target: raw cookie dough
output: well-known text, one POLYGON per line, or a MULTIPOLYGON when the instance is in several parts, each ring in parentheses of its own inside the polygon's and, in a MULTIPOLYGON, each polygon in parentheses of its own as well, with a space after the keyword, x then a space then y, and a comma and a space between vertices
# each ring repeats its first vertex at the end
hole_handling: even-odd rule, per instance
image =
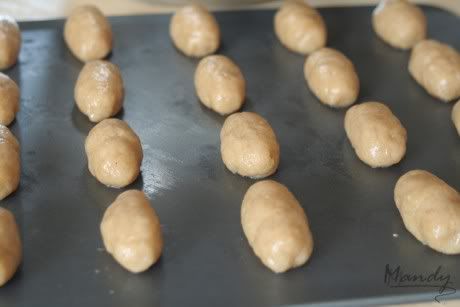
POLYGON ((306 214, 293 194, 283 185, 271 180, 266 180, 255 183, 249 188, 244 197, 241 210, 241 221, 244 233, 248 241, 254 252, 266 266, 276 273, 284 272, 290 269, 298 267, 306 263, 313 251, 313 240, 306 214))
POLYGON ((222 159, 227 168, 233 173, 253 178, 264 178, 274 173, 278 167, 280 151, 278 142, 275 133, 267 121, 258 114, 249 112, 243 112, 230 115, 225 121, 220 134, 222 159))
POLYGON ((138 176, 140 172, 140 168, 143 157, 143 153, 140 140, 134 131, 130 128, 126 122, 118 119, 105 119, 98 124, 90 131, 85 143, 85 149, 88 161, 88 167, 90 172, 100 182, 110 187, 120 188, 128 185, 134 181, 138 176))
POLYGON ((0 207, 0 287, 4 285, 12 278, 21 262, 22 258, 22 251, 21 242, 17 225, 13 214, 8 210, 0 207))
POLYGON ((422 170, 413 170, 400 177, 396 184, 394 192, 394 200, 403 220, 405 226, 419 241, 435 250, 445 254, 460 254, 460 195, 455 189, 439 178, 429 172, 422 170))
POLYGON ((452 120, 456 128, 459 135, 460 137, 460 101, 456 103, 452 111, 452 120))
POLYGON ((172 17, 170 24, 170 35, 173 42, 177 49, 178 49, 186 55, 192 57, 202 57, 214 53, 218 49, 220 42, 220 32, 218 23, 212 14, 204 7, 198 4, 192 4, 180 8, 172 17))
POLYGON ((311 90, 322 103, 334 107, 346 107, 354 103, 358 97, 360 85, 358 76, 353 64, 345 55, 338 51, 330 48, 323 48, 312 53, 305 62, 304 69, 304 75, 311 90))
POLYGON ((112 31, 110 23, 100 10, 97 7, 89 5, 85 5, 76 8, 72 11, 65 24, 64 33, 64 38, 70 51, 80 60, 84 62, 105 58, 112 51, 112 31))
POLYGON ((86 63, 80 73, 77 80, 74 92, 74 97, 79 110, 83 113, 88 116, 89 120, 93 122, 99 122, 115 115, 121 110, 124 96, 124 88, 120 70, 116 65, 107 61, 99 60, 86 63))
POLYGON ((20 92, 19 88, 15 82, 6 75, 0 72, 0 124, 7 126, 12 123, 19 109, 20 92))
POLYGON ((426 18, 422 10, 417 6, 406 0, 381 0, 379 4, 373 12, 372 21, 374 30, 381 39, 393 47, 401 49, 410 49, 418 42, 426 38, 427 26, 426 18))
POLYGON ((0 70, 6 69, 14 65, 17 61, 18 56, 20 51, 21 43, 21 35, 20 30, 17 23, 12 17, 4 15, 0 15, 0 70))
POLYGON ((136 190, 129 190, 119 195, 111 205, 107 209, 104 214, 100 227, 105 248, 115 259, 119 264, 129 271, 135 273, 143 272, 156 263, 161 255, 163 247, 163 242, 159 219, 155 211, 150 205, 149 201, 143 192, 136 190))
POLYGON ((202 103, 207 107, 222 115, 232 113, 240 109, 245 99, 245 80, 241 71, 237 65, 232 60, 225 56, 221 55, 212 55, 204 58, 200 61, 195 72, 194 81, 197 95, 202 103))
POLYGON ((20 174, 20 147, 18 142, 14 135, 10 131, 6 126, 0 124, 0 200, 5 198, 16 190, 19 184, 20 174))
POLYGON ((292 51, 302 54, 308 54, 326 45, 327 35, 327 31, 326 26, 322 17, 318 11, 302 1, 285 1, 275 15, 274 22, 275 33, 280 41, 284 46, 292 51))
POLYGON ((386 105, 378 102, 366 102, 352 107, 346 112, 345 119, 345 128, 347 136, 357 155, 362 161, 372 167, 387 167, 397 163, 404 157, 406 151, 407 133, 399 120, 386 105))
POLYGON ((423 40, 414 47, 411 54, 409 64, 409 72, 413 77, 429 94, 446 102, 452 101, 454 99, 460 97, 460 54, 453 48, 446 44, 441 43, 434 40, 423 40))

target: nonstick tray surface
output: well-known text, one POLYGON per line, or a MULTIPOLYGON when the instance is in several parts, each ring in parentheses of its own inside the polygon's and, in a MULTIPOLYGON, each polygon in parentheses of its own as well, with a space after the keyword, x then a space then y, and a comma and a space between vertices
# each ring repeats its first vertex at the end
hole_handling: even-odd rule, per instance
MULTIPOLYGON (((82 64, 70 54, 62 38, 63 20, 21 23, 23 42, 19 63, 7 72, 21 87, 21 111, 11 129, 21 142, 22 176, 19 190, 0 204, 14 212, 23 238, 24 262, 16 275, 0 292, 0 306, 100 306, 120 307, 133 306, 272 306, 322 303, 326 305, 351 306, 433 299, 439 288, 412 287, 394 288, 384 282, 386 264, 408 273, 429 274, 441 266, 441 273, 450 275, 451 288, 460 285, 460 257, 440 254, 424 246, 406 231, 393 200, 393 189, 398 178, 407 171, 419 168, 433 172, 456 188, 460 188, 460 143, 450 118, 451 106, 430 97, 410 76, 407 70, 409 53, 391 48, 378 39, 371 29, 371 7, 321 9, 329 31, 328 45, 345 53, 355 64, 361 80, 360 101, 377 100, 387 103, 408 130, 408 152, 402 163, 387 169, 372 169, 358 160, 346 137, 343 126, 344 110, 335 110, 320 104, 307 88, 303 75, 304 57, 292 53, 280 45, 273 33, 273 10, 220 12, 216 15, 222 31, 222 45, 219 52, 232 58, 241 68, 247 80, 247 100, 243 110, 256 112, 268 119, 277 134, 281 148, 281 164, 273 179, 283 183, 294 193, 308 214, 315 243, 314 252, 307 265, 282 275, 274 274, 262 265, 249 247, 240 224, 240 207, 244 193, 254 181, 229 173, 221 161, 219 134, 224 118, 202 107, 194 94, 193 76, 197 60, 187 58, 174 49, 168 35, 169 15, 112 17, 115 47, 110 59, 121 67, 126 89, 124 110, 118 117, 126 120, 141 138, 145 155, 141 177, 128 188, 144 189, 161 219, 165 247, 161 260, 145 273, 134 275, 124 270, 103 249, 99 226, 104 211, 122 190, 106 188, 88 173, 83 141, 93 125, 74 107, 73 88, 82 64)), ((424 7, 429 26, 429 36, 460 48, 460 19, 442 10, 424 7)), ((459 297, 457 293, 439 299, 459 297)))

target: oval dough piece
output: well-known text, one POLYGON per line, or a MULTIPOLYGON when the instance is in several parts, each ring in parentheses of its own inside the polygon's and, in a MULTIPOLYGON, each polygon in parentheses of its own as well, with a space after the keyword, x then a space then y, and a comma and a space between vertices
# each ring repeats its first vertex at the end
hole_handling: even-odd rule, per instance
POLYGON ((327 31, 325 23, 322 17, 317 10, 311 7, 307 4, 301 1, 285 1, 274 17, 274 26, 277 37, 284 46, 294 52, 302 54, 308 54, 325 46, 327 38, 327 31))
POLYGON ((20 264, 22 259, 22 251, 21 242, 17 225, 13 214, 8 210, 0 207, 0 287, 4 285, 12 278, 20 264))
POLYGON ((266 180, 255 183, 249 188, 244 197, 241 210, 241 221, 244 233, 248 241, 254 252, 266 266, 276 273, 284 272, 290 269, 298 267, 306 263, 313 251, 313 240, 306 214, 293 194, 283 185, 271 180, 266 180))
POLYGON ((6 75, 0 72, 0 124, 7 126, 12 123, 19 109, 20 92, 19 88, 15 82, 6 75))
POLYGON ((432 40, 425 40, 420 42, 413 48, 409 62, 409 71, 413 78, 431 95, 446 102, 448 102, 456 98, 460 97, 460 54, 453 48, 445 44, 432 40))
POLYGON ((275 133, 267 121, 258 114, 249 112, 243 112, 230 115, 225 121, 220 134, 222 159, 227 168, 232 172, 244 176, 255 178, 264 178, 274 173, 279 165, 279 153, 280 155, 279 145, 275 133))
POLYGON ((213 15, 203 6, 196 4, 181 7, 172 17, 170 24, 170 35, 173 42, 177 49, 178 49, 186 55, 192 57, 202 57, 216 52, 220 43, 220 32, 218 24, 213 15))
POLYGON ((128 185, 134 181, 138 176, 140 172, 140 168, 143 157, 143 153, 140 140, 134 131, 124 121, 117 119, 105 119, 91 129, 85 143, 85 149, 88 161, 88 166, 90 173, 102 183, 110 187, 120 188, 128 185))
POLYGON ((455 189, 439 178, 429 172, 422 170, 413 170, 400 177, 396 184, 394 192, 394 200, 407 230, 415 236, 419 241, 435 250, 445 254, 460 254, 460 195, 455 189))
POLYGON ((426 17, 420 8, 406 0, 382 0, 373 12, 372 21, 374 30, 381 39, 393 47, 401 49, 410 49, 417 43, 426 38, 427 26, 426 17))
POLYGON ((237 65, 232 60, 225 56, 221 55, 212 55, 204 58, 200 61, 195 72, 194 81, 197 95, 202 103, 207 107, 222 115, 232 113, 240 109, 243 104, 245 97, 245 80, 241 71, 237 65))
POLYGON ((455 126, 460 137, 460 101, 456 103, 452 111, 452 119, 455 126))
POLYGON ((21 33, 17 23, 12 17, 4 15, 0 15, 0 70, 6 69, 14 65, 17 61, 18 56, 20 51, 21 43, 21 33))
POLYGON ((80 73, 77 80, 74 92, 74 97, 79 110, 83 113, 88 116, 89 120, 93 122, 99 122, 115 115, 121 110, 123 104, 124 92, 124 88, 120 70, 116 65, 107 61, 99 60, 86 63, 80 73))
POLYGON ((119 195, 111 205, 107 209, 104 214, 100 227, 105 248, 115 259, 120 265, 129 271, 135 273, 143 272, 156 263, 161 255, 163 247, 163 242, 159 219, 155 211, 150 205, 149 201, 143 192, 135 190, 129 190, 119 195))
POLYGON ((309 87, 319 100, 325 104, 334 107, 346 107, 354 103, 358 97, 360 85, 358 75, 352 62, 343 54, 336 50, 328 48, 323 48, 312 53, 305 62, 304 69, 304 74, 309 87))
POLYGON ((0 200, 5 198, 12 193, 18 188, 20 177, 20 147, 18 142, 14 135, 10 131, 6 126, 0 125, 0 200))
POLYGON ((346 112, 345 119, 345 128, 347 136, 357 155, 362 161, 372 167, 387 167, 397 163, 404 157, 406 151, 407 133, 399 120, 386 105, 378 102, 367 102, 352 107, 346 112))
POLYGON ((84 62, 105 58, 112 51, 112 31, 110 23, 100 10, 97 7, 89 5, 84 5, 74 9, 66 21, 64 29, 64 38, 70 51, 80 60, 84 62))

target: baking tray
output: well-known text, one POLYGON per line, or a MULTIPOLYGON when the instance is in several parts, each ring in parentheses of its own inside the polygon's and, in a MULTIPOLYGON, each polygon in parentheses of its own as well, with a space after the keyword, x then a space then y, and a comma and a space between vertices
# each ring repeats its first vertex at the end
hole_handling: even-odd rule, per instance
MULTIPOLYGON (((371 27, 371 7, 321 9, 329 31, 328 45, 344 52, 355 64, 362 84, 359 101, 378 100, 386 102, 408 130, 408 152, 402 163, 387 169, 371 169, 358 160, 346 137, 343 126, 344 110, 335 110, 320 104, 307 88, 303 75, 304 57, 291 53, 280 45, 273 33, 273 10, 221 12, 216 15, 222 30, 222 46, 218 52, 230 56, 240 66, 247 80, 247 100, 243 110, 257 112, 267 118, 278 136, 281 148, 281 161, 278 172, 272 178, 288 186, 308 213, 315 242, 314 253, 307 265, 282 275, 273 274, 255 257, 243 235, 240 223, 240 207, 244 193, 254 181, 229 173, 221 162, 219 134, 224 118, 202 107, 194 94, 193 75, 197 60, 186 58, 174 49, 168 36, 169 15, 111 18, 116 45, 110 59, 121 67, 126 88, 125 107, 119 117, 127 121, 141 138, 145 154, 141 177, 128 188, 144 189, 161 219, 165 248, 161 260, 147 272, 137 275, 126 272, 103 249, 99 226, 104 211, 122 190, 106 188, 88 173, 83 141, 93 125, 74 107, 73 88, 82 65, 68 51, 62 38, 63 20, 21 23, 23 42, 19 64, 6 72, 22 87, 21 110, 11 129, 21 142, 22 176, 19 190, 0 204, 14 212, 23 238, 24 262, 14 278, 0 290, 0 306, 219 306, 275 306, 295 304, 315 304, 353 306, 433 299, 439 289, 419 288, 392 288, 384 283, 385 265, 400 266, 405 272, 430 273, 441 265, 443 273, 451 275, 451 286, 456 288, 460 279, 459 256, 445 256, 422 245, 406 231, 393 200, 393 189, 399 175, 417 167, 431 171, 458 189, 460 185, 460 143, 450 118, 451 106, 432 98, 412 80, 407 71, 409 53, 393 49, 376 38, 371 27)), ((460 48, 458 18, 442 10, 423 7, 428 19, 430 36, 460 48)), ((440 298, 459 298, 458 293, 440 298)))

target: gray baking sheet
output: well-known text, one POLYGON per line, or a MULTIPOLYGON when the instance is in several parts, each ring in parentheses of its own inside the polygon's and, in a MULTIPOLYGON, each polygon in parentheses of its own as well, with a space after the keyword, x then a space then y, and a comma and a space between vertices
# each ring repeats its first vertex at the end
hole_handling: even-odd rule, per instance
MULTIPOLYGON (((224 118, 202 107, 194 94, 193 75, 197 60, 187 58, 174 49, 168 36, 169 15, 112 17, 115 47, 110 59, 121 67, 126 89, 124 110, 118 117, 126 120, 141 138, 145 154, 141 177, 128 188, 144 189, 161 219, 165 247, 161 260, 147 272, 137 275, 126 272, 103 249, 99 228, 103 212, 122 190, 108 188, 97 182, 88 172, 84 150, 85 137, 93 125, 74 107, 73 88, 82 64, 70 54, 62 38, 63 20, 21 23, 23 42, 19 64, 6 72, 21 86, 21 110, 11 129, 21 142, 22 176, 19 190, 0 204, 14 212, 23 238, 24 260, 17 274, 0 292, 0 306, 111 306, 272 306, 322 303, 326 305, 351 306, 418 300, 433 300, 439 288, 412 287, 394 288, 384 282, 386 264, 409 273, 429 274, 441 266, 441 272, 450 275, 452 288, 457 288, 460 280, 460 260, 458 256, 445 256, 422 245, 406 231, 393 200, 393 188, 399 176, 411 169, 420 168, 433 172, 456 188, 460 188, 460 143, 450 118, 451 106, 431 97, 411 79, 407 71, 409 53, 391 48, 376 38, 371 27, 371 7, 321 9, 329 31, 328 45, 344 52, 355 64, 361 80, 360 101, 377 100, 387 103, 408 130, 408 152, 401 164, 385 169, 371 169, 358 160, 346 137, 343 126, 344 110, 335 110, 320 104, 307 88, 303 75, 304 57, 290 52, 280 45, 273 32, 273 10, 222 12, 215 14, 222 29, 222 45, 218 52, 235 59, 247 79, 247 99, 243 110, 257 112, 268 119, 278 136, 281 148, 281 161, 278 172, 272 178, 288 186, 308 213, 315 242, 314 252, 308 264, 282 275, 275 275, 262 265, 249 248, 240 226, 240 207, 244 193, 254 181, 231 174, 221 162, 219 134, 224 118)), ((429 25, 429 36, 460 48, 460 20, 448 12, 424 6, 429 25)), ((459 297, 458 292, 439 299, 459 297)))

